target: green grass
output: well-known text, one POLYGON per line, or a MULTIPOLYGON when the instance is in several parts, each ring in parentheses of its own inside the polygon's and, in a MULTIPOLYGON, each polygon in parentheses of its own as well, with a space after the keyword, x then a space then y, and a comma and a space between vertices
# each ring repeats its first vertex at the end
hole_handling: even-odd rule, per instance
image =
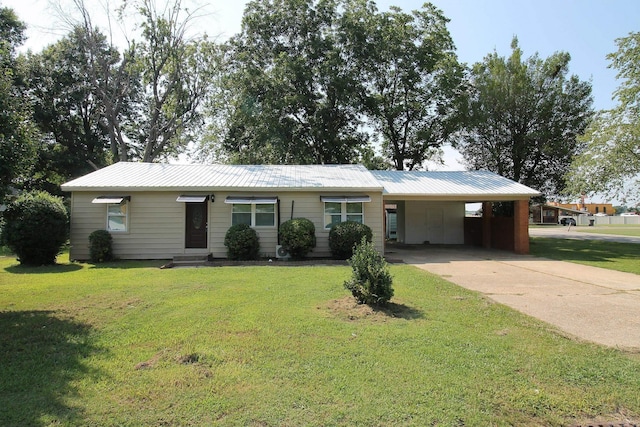
POLYGON ((531 237, 530 253, 536 256, 588 265, 631 273, 640 274, 640 244, 602 241, 594 240, 560 239, 556 238, 531 237))
POLYGON ((640 226, 634 225, 600 225, 596 227, 581 227, 575 228, 575 230, 583 232, 595 233, 600 234, 606 234, 637 237, 640 237, 640 226))
POLYGON ((229 267, 159 270, 159 262, 125 262, 102 265, 68 264, 63 256, 59 267, 20 268, 11 257, 0 261, 0 425, 236 425, 241 426, 422 425, 552 425, 575 424, 596 418, 605 420, 640 419, 640 357, 636 354, 572 341, 547 325, 411 266, 392 266, 395 296, 387 310, 372 310, 350 303, 341 283, 350 275, 350 267, 229 267))

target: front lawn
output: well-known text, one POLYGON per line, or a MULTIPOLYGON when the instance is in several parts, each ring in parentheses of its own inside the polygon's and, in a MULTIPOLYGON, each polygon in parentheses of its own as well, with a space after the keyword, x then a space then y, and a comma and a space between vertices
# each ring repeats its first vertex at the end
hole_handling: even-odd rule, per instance
POLYGON ((353 304, 341 284, 350 274, 350 267, 225 267, 159 270, 159 262, 126 262, 103 265, 73 264, 36 268, 19 268, 13 258, 0 259, 0 425, 252 425, 256 426, 403 425, 561 425, 603 421, 640 420, 640 356, 565 338, 549 326, 412 266, 392 265, 395 293, 394 304, 384 311, 353 304))
POLYGON ((615 242, 596 240, 567 239, 536 237, 531 237, 530 253, 536 256, 588 265, 620 271, 640 274, 640 244, 615 242))
POLYGON ((640 237, 640 226, 636 225, 599 225, 595 227, 578 227, 574 229, 581 232, 586 232, 600 234, 607 234, 625 236, 640 237))

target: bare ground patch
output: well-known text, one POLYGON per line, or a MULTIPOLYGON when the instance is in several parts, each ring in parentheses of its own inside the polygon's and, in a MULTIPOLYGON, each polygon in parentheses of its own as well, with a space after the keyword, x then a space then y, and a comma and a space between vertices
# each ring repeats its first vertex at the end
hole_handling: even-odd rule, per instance
POLYGON ((334 316, 349 321, 368 320, 374 322, 385 322, 394 319, 400 319, 411 320, 425 317, 423 312, 401 303, 394 302, 390 302, 382 306, 371 306, 364 304, 358 304, 355 298, 351 296, 347 296, 343 298, 333 300, 327 303, 326 307, 317 307, 320 308, 325 308, 334 316))

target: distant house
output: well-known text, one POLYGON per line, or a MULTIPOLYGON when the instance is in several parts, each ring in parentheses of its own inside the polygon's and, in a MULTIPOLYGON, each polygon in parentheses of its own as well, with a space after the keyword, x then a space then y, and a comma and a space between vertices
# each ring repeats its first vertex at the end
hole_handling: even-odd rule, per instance
POLYGON ((564 203, 550 202, 551 205, 559 207, 565 209, 575 210, 580 211, 589 215, 603 214, 608 215, 614 215, 616 211, 613 207, 613 205, 608 203, 586 203, 580 200, 580 202, 570 204, 564 203))
POLYGON ((246 222, 259 233, 262 256, 276 257, 279 225, 292 217, 309 218, 316 226, 317 246, 310 256, 329 257, 328 235, 332 225, 349 219, 370 225, 375 246, 382 253, 385 245, 385 205, 396 205, 396 238, 406 244, 474 244, 505 249, 520 253, 528 253, 528 201, 537 191, 489 172, 448 172, 370 171, 359 165, 180 165, 120 162, 63 184, 62 191, 71 192, 71 259, 89 259, 88 236, 93 230, 106 229, 113 235, 115 255, 123 259, 163 259, 192 254, 225 258, 224 236, 230 225, 246 222), (496 201, 515 201, 516 213, 512 219, 491 218, 491 203, 496 201), (465 218, 466 202, 483 202, 486 214, 480 218, 465 218))

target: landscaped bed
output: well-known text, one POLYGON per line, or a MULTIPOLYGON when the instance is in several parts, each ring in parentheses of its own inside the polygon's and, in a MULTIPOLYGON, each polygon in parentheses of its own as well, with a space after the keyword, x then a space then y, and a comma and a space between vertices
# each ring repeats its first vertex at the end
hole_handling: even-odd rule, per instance
POLYGON ((640 355, 573 341, 551 327, 410 266, 393 265, 395 297, 387 308, 377 309, 355 304, 342 284, 351 274, 348 266, 314 266, 283 268, 260 266, 160 270, 161 262, 120 262, 96 265, 68 263, 63 255, 57 267, 21 268, 11 256, 0 260, 0 425, 492 425, 545 425, 578 424, 593 421, 640 420, 640 355))

